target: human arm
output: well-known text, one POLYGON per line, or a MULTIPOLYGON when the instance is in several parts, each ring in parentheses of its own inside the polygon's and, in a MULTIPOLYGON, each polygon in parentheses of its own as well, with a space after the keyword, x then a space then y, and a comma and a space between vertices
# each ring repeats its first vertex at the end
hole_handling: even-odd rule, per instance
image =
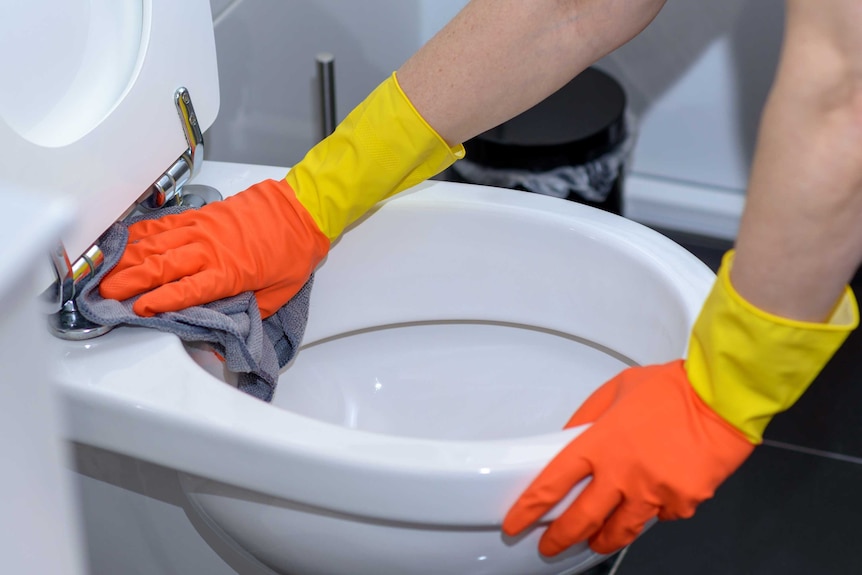
POLYGON ((634 37, 648 25, 664 5, 665 0, 546 0, 527 2, 520 0, 471 0, 464 9, 401 67, 397 74, 404 91, 425 119, 450 144, 463 142, 523 112, 555 92, 587 67, 634 37))
POLYGON ((832 0, 814 3, 803 0, 787 1, 786 31, 782 57, 770 96, 764 110, 743 218, 736 244, 737 254, 731 278, 739 293, 752 304, 778 315, 801 320, 821 321, 826 318, 862 259, 862 76, 862 4, 853 0, 832 0))
POLYGON ((788 0, 787 27, 779 69, 762 118, 746 205, 735 253, 725 257, 715 285, 694 326, 686 361, 629 370, 602 386, 574 416, 568 425, 592 424, 548 465, 510 510, 502 527, 512 535, 532 524, 589 474, 593 479, 580 497, 544 533, 539 550, 551 556, 586 538, 595 550, 608 553, 632 541, 651 518, 672 519, 687 517, 748 457, 773 415, 792 406, 858 322, 858 310, 847 284, 862 259, 860 223, 862 216, 862 48, 862 16, 858 2, 843 0, 816 3, 788 0))

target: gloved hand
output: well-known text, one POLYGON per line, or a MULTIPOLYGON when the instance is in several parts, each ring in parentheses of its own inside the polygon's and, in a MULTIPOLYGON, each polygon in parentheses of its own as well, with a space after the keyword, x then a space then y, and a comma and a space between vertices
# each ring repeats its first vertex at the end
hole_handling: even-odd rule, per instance
POLYGON ((264 181, 222 202, 212 203, 198 210, 130 225, 129 245, 117 266, 99 284, 102 297, 123 300, 144 293, 133 305, 134 312, 147 316, 201 304, 247 291, 254 291, 263 317, 271 315, 294 296, 327 253, 330 241, 379 201, 439 173, 464 154, 462 145, 451 147, 426 123, 400 88, 394 73, 355 108, 330 136, 310 150, 306 157, 289 171, 284 181, 264 181))
POLYGON ((515 536, 548 512, 582 479, 593 478, 568 509, 552 522, 540 540, 540 552, 553 556, 574 544, 588 539, 594 551, 608 554, 632 542, 654 516, 663 520, 690 517, 699 503, 711 497, 718 486, 749 456, 772 416, 792 406, 858 323, 858 309, 849 287, 828 322, 820 324, 783 319, 754 308, 735 292, 728 276, 734 253, 726 254, 714 286, 693 328, 688 358, 657 366, 629 368, 599 388, 572 417, 566 427, 593 423, 551 461, 514 504, 503 521, 503 531, 515 536))
POLYGON ((329 239, 321 233, 307 210, 300 204, 289 185, 285 181, 266 180, 220 202, 158 219, 141 221, 129 226, 128 244, 120 261, 99 286, 102 297, 121 300, 140 293, 144 293, 132 306, 136 314, 146 316, 203 304, 246 291, 254 291, 263 318, 272 315, 301 288, 328 251, 329 239))
POLYGON ((595 391, 567 423, 566 428, 590 423, 594 424, 565 447, 538 476, 506 516, 502 527, 507 534, 515 535, 537 520, 566 495, 575 484, 592 475, 592 480, 571 506, 552 522, 540 540, 539 551, 546 556, 556 555, 571 545, 589 538, 591 548, 600 553, 609 553, 631 542, 652 518, 671 519, 690 517, 700 502, 711 497, 716 487, 746 459, 755 446, 741 433, 714 413, 696 394, 687 379, 681 359, 668 364, 627 369, 595 391))

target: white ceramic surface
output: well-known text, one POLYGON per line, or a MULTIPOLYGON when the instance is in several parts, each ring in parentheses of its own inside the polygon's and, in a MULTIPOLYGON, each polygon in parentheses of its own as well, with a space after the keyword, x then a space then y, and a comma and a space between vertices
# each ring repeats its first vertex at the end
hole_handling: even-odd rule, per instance
POLYGON ((35 0, 26 2, 4 2, 0 28, 0 75, 16 80, 4 82, 0 95, 0 172, 4 181, 16 190, 75 199, 82 208, 63 240, 71 258, 76 258, 152 184, 188 148, 173 97, 180 86, 189 89, 201 129, 209 128, 218 112, 219 96, 214 37, 208 0, 35 0))
POLYGON ((49 339, 44 320, 32 297, 35 272, 46 260, 56 238, 70 219, 70 206, 44 202, 6 186, 0 181, 0 366, 0 459, 3 463, 0 484, 2 507, 0 514, 0 558, 3 573, 59 573, 77 575, 85 573, 73 493, 64 473, 66 455, 62 441, 62 420, 44 351, 49 339))
POLYGON ((520 325, 466 321, 433 321, 398 325, 357 332, 306 346, 282 377, 273 404, 290 411, 346 427, 399 436, 454 440, 484 440, 505 439, 558 431, 571 415, 571 405, 580 405, 595 382, 603 381, 628 365, 624 361, 573 337, 520 325))
MULTIPOLYGON (((506 190, 430 182, 387 203, 340 239, 317 274, 303 352, 285 373, 273 406, 248 397, 204 371, 174 336, 124 327, 89 343, 61 343, 63 389, 76 440, 181 470, 192 505, 221 532, 264 562, 286 573, 391 573, 390 565, 412 573, 558 573, 586 566, 599 558, 580 545, 557 561, 543 560, 536 551, 537 529, 518 542, 504 539, 498 529, 505 510, 538 470, 580 430, 557 431, 582 398, 624 364, 663 361, 683 355, 689 327, 712 280, 712 272, 678 245, 636 223, 568 202, 506 190), (590 360, 589 366, 573 366, 572 350, 590 360), (419 384, 422 405, 406 386, 419 384), (548 370, 575 369, 571 379, 548 370), (548 413, 547 419, 532 412, 538 405, 548 413), (525 363, 518 364, 512 347, 517 347, 525 363), (308 388, 311 373, 318 383, 308 388)), ((199 181, 232 193, 266 177, 281 177, 286 169, 207 163, 199 181)))

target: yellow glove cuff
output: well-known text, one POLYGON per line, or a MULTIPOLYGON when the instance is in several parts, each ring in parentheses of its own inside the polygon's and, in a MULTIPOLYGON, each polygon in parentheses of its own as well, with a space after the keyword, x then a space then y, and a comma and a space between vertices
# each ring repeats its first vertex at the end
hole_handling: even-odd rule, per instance
POLYGON ((858 307, 852 291, 848 286, 829 320, 824 323, 804 322, 779 317, 760 310, 743 299, 732 287, 729 276, 734 254, 731 250, 724 257, 714 285, 693 328, 685 367, 692 386, 707 405, 742 432, 752 443, 759 444, 766 426, 774 415, 787 409, 796 402, 859 322, 858 307))
POLYGON ((463 145, 450 147, 421 116, 401 89, 394 73, 347 116, 331 135, 312 148, 303 160, 291 169, 286 178, 301 203, 309 212, 321 231, 332 240, 379 201, 434 176, 465 155, 463 145))

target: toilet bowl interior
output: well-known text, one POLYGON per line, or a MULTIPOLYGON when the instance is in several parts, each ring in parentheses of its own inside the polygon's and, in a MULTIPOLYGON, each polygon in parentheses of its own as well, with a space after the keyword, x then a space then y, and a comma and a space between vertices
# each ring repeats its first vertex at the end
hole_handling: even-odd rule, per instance
POLYGON ((626 366, 626 359, 570 335, 521 325, 486 322, 453 321, 393 325, 352 333, 317 343, 303 349, 282 376, 273 403, 288 410, 347 427, 402 436, 460 440, 492 440, 553 432, 561 429, 571 415, 573 407, 581 404, 592 390, 626 366))
MULTIPOLYGON (((632 363, 626 358, 574 336, 527 326, 492 322, 444 321, 391 325, 350 333, 305 346, 283 372, 271 404, 288 411, 347 428, 408 437, 448 440, 494 440, 548 433, 561 429, 571 415, 574 406, 579 406, 593 389, 632 363)), ((228 383, 236 385, 236 376, 226 371, 216 357, 199 346, 187 346, 197 362, 228 383)))

